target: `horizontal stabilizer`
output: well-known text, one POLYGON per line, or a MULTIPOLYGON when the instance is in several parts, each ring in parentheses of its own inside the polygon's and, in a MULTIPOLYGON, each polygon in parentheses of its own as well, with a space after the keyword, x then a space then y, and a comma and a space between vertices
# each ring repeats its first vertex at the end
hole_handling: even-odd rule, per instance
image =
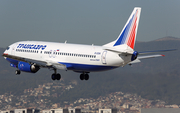
POLYGON ((132 64, 141 62, 140 59, 147 59, 151 58, 162 57, 166 55, 162 55, 158 54, 160 55, 152 55, 142 56, 138 56, 137 59, 127 64, 132 64))
POLYGON ((144 59, 153 58, 165 56, 166 55, 162 55, 158 54, 160 55, 152 55, 142 56, 138 56, 137 59, 144 59))
POLYGON ((137 59, 133 61, 128 63, 130 65, 131 64, 138 63, 142 62, 138 59, 137 59))
POLYGON ((154 53, 161 52, 174 51, 178 49, 170 49, 168 50, 162 50, 150 51, 138 52, 140 55, 145 54, 150 54, 154 53))

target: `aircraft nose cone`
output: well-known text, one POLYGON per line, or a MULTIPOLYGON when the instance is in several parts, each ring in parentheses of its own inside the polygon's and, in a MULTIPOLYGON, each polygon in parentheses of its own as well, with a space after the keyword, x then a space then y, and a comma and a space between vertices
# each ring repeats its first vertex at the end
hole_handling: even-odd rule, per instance
POLYGON ((2 55, 3 56, 7 56, 8 54, 6 49, 2 55))

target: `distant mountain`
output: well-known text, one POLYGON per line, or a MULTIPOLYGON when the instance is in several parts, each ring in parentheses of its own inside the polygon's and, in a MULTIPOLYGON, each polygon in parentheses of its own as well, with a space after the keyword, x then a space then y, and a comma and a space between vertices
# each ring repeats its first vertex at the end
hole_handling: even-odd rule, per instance
POLYGON ((168 41, 169 40, 180 41, 180 38, 179 38, 168 36, 169 37, 165 37, 155 40, 156 41, 168 41))
MULTIPOLYGON (((171 104, 180 104, 180 99, 179 95, 180 91, 179 85, 180 87, 180 40, 177 38, 171 37, 162 38, 154 41, 136 43, 135 48, 136 51, 165 50, 163 49, 177 49, 176 51, 161 53, 165 55, 165 57, 144 60, 140 63, 130 66, 128 65, 124 67, 120 67, 116 69, 104 72, 90 73, 90 79, 87 81, 81 81, 79 78, 79 73, 75 73, 71 71, 66 72, 64 71, 58 71, 62 74, 62 79, 67 83, 71 81, 76 81, 77 85, 72 89, 66 92, 58 98, 52 97, 54 101, 59 102, 76 100, 78 98, 90 98, 88 97, 96 98, 100 96, 108 94, 112 92, 120 91, 132 93, 135 93, 142 96, 143 98, 152 99, 158 99, 163 100, 171 104)), ((15 74, 15 68, 10 67, 8 62, 4 60, 4 58, 0 56, 0 94, 8 93, 10 92, 16 95, 20 94, 25 88, 29 88, 36 87, 40 84, 51 82, 56 82, 58 81, 53 81, 49 78, 53 72, 46 69, 42 69, 35 74, 23 73, 17 77, 15 74)), ((0 53, 3 53, 4 49, 0 48, 0 53)))

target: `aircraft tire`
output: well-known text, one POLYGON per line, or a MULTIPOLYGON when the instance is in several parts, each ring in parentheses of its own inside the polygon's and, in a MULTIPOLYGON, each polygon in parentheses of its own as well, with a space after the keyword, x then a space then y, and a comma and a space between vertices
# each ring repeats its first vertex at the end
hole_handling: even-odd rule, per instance
POLYGON ((85 74, 84 77, 85 80, 88 80, 89 79, 89 75, 87 74, 85 74))
POLYGON ((80 80, 84 80, 85 77, 84 74, 80 74, 80 80))
POLYGON ((56 80, 56 74, 52 74, 51 76, 52 80, 56 80))
POLYGON ((56 79, 59 80, 61 79, 61 75, 59 74, 60 73, 56 74, 56 79))
POLYGON ((16 75, 18 75, 22 72, 19 70, 17 70, 15 71, 16 75))

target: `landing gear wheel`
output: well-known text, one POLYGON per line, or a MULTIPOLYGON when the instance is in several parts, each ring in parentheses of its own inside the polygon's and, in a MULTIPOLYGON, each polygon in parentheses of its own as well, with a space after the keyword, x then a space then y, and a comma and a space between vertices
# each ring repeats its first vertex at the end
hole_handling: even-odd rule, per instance
POLYGON ((87 74, 81 74, 80 77, 81 80, 88 80, 89 79, 89 75, 87 74))
POLYGON ((56 74, 52 74, 52 77, 51 75, 52 80, 56 80, 56 74))
POLYGON ((61 75, 59 73, 57 74, 53 73, 55 74, 52 74, 51 78, 53 79, 51 80, 60 80, 61 79, 61 75))
POLYGON ((81 80, 84 80, 85 76, 84 78, 84 74, 81 74, 80 77, 81 80))
POLYGON ((17 70, 15 71, 16 75, 18 75, 22 72, 19 70, 17 70))
POLYGON ((56 79, 59 80, 61 79, 61 75, 59 74, 60 73, 56 74, 56 79))
POLYGON ((84 77, 85 80, 88 80, 89 79, 89 75, 87 74, 85 74, 84 77))

